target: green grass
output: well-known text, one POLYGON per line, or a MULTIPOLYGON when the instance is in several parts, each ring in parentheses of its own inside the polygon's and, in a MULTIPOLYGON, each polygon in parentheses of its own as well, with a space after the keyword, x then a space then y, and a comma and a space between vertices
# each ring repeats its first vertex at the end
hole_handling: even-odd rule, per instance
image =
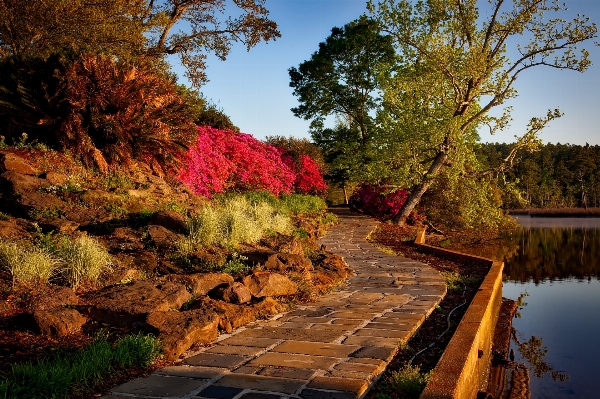
POLYGON ((25 282, 30 283, 47 283, 50 278, 57 272, 60 264, 60 260, 51 254, 48 250, 38 247, 25 245, 20 243, 3 241, 0 240, 0 267, 6 270, 11 274, 13 282, 13 286, 17 283, 25 282))
POLYGON ((56 255, 62 259, 64 263, 62 269, 62 273, 67 282, 76 290, 83 278, 91 281, 97 283, 101 274, 111 266, 112 259, 107 250, 103 247, 95 240, 87 236, 82 236, 75 239, 64 237, 57 243, 55 250, 56 255))
POLYGON ((479 278, 471 277, 467 276, 463 276, 455 272, 441 272, 442 276, 446 283, 448 290, 458 292, 462 292, 466 286, 472 286, 479 285, 483 281, 479 278))
POLYGON ((269 232, 282 233, 289 233, 293 230, 289 216, 278 211, 267 202, 251 202, 243 196, 237 196, 224 196, 202 208, 188 219, 188 235, 179 241, 177 245, 179 254, 185 256, 200 247, 220 246, 234 248, 241 243, 256 243, 269 232))
POLYGON ((395 398, 414 399, 418 398, 432 376, 432 372, 425 373, 421 371, 419 366, 406 365, 396 371, 391 372, 384 382, 382 388, 375 396, 376 398, 381 399, 392 398, 389 394, 393 393, 395 398))
POLYGON ((111 370, 117 370, 132 366, 147 367, 160 355, 160 342, 155 338, 139 334, 125 337, 113 345, 104 338, 100 337, 88 347, 76 353, 68 355, 58 355, 51 359, 44 359, 36 363, 30 362, 12 365, 10 373, 5 377, 0 379, 0 398, 7 399, 27 398, 34 399, 52 399, 65 398, 69 392, 76 390, 81 391, 98 381, 111 370))

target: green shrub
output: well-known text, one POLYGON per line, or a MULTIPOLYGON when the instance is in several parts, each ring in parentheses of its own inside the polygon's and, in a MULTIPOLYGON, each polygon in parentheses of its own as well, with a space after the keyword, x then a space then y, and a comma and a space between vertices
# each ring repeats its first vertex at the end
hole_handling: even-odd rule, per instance
POLYGON ((75 389, 87 386, 94 382, 99 380, 111 370, 115 368, 120 369, 133 366, 147 367, 156 359, 160 351, 160 342, 155 338, 139 334, 125 337, 112 346, 105 338, 100 337, 88 347, 76 353, 68 355, 58 355, 51 359, 43 359, 37 363, 29 362, 12 365, 10 373, 4 378, 0 378, 0 398, 4 399, 29 398, 33 399, 64 398, 75 389))
POLYGON ((107 250, 103 247, 95 240, 87 236, 82 236, 73 240, 64 236, 57 245, 55 251, 58 256, 63 260, 64 264, 62 272, 66 280, 73 288, 77 288, 83 278, 97 282, 102 272, 109 268, 112 260, 107 250))
POLYGON ((385 382, 385 390, 389 392, 394 392, 399 397, 409 399, 418 398, 430 379, 431 379, 432 372, 422 373, 419 366, 406 365, 398 370, 390 373, 385 382))
POLYGON ((323 211, 327 208, 326 202, 321 198, 317 196, 298 194, 292 194, 286 195, 282 195, 280 200, 283 207, 293 214, 297 215, 313 213, 317 213, 323 211))
POLYGON ((13 281, 13 285, 18 282, 27 282, 46 283, 56 272, 61 261, 53 256, 50 252, 43 248, 25 245, 13 242, 0 241, 0 267, 6 270, 11 274, 13 281))
POLYGON ((250 269, 250 268, 245 262, 248 258, 235 252, 233 252, 229 260, 224 265, 221 270, 223 273, 227 273, 233 275, 244 273, 250 269))
POLYGON ((260 240, 267 232, 288 233, 292 228, 290 218, 286 215, 279 212, 266 202, 250 202, 243 196, 223 196, 217 201, 211 203, 202 208, 188 219, 188 235, 177 243, 180 255, 186 255, 192 252, 199 246, 206 247, 216 245, 234 247, 241 243, 254 243, 260 240))

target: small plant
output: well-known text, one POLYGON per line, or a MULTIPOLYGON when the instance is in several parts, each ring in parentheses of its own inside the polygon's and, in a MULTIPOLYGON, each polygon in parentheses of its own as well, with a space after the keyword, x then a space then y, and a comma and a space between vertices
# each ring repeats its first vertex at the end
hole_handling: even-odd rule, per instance
POLYGON ((64 266, 62 272, 68 283, 75 289, 78 287, 82 279, 88 279, 96 284, 102 272, 109 268, 112 261, 111 257, 106 249, 100 245, 97 241, 87 236, 82 236, 74 240, 64 237, 58 244, 56 248, 56 253, 64 262, 64 266))
POLYGON ((425 373, 421 371, 419 366, 406 365, 396 371, 392 371, 385 381, 384 388, 386 392, 394 392, 399 397, 410 399, 414 399, 418 398, 432 376, 432 372, 425 373))
POLYGON ((460 292, 464 290, 466 286, 472 286, 480 284, 481 280, 480 278, 471 277, 467 276, 463 276, 455 272, 441 272, 442 276, 446 283, 448 290, 458 292, 460 292))
POLYGON ((2 212, 0 212, 0 220, 5 221, 5 220, 9 220, 10 218, 10 216, 2 212))
POLYGON ((233 252, 230 259, 226 262, 221 271, 228 274, 235 275, 243 273, 249 270, 250 268, 245 262, 248 258, 235 252, 233 252))
POLYGON ((11 274, 13 286, 18 282, 43 283, 47 283, 56 272, 61 261, 55 257, 46 249, 33 246, 27 246, 14 242, 0 241, 0 267, 6 270, 11 274))
POLYGON ((51 359, 43 359, 37 363, 29 362, 12 365, 10 373, 5 377, 0 378, 0 398, 6 399, 29 398, 33 399, 52 398, 64 398, 76 388, 86 387, 100 379, 112 369, 122 369, 133 366, 142 367, 148 367, 160 354, 160 343, 156 338, 139 334, 126 336, 113 345, 107 341, 106 337, 100 336, 88 347, 73 354, 67 355, 58 355, 51 359))
POLYGON ((33 209, 28 212, 28 216, 32 219, 56 218, 60 217, 61 215, 61 210, 58 208, 44 208, 40 209, 33 209))

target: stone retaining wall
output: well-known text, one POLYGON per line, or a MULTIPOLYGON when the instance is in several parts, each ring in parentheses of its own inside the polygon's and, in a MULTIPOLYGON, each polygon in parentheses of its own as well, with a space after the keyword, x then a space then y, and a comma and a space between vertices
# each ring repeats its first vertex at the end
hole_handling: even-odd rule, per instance
POLYGON ((443 254, 489 262, 490 270, 482 283, 433 372, 432 378, 421 395, 420 399, 474 399, 480 391, 485 392, 488 384, 489 373, 492 355, 491 351, 493 338, 493 333, 499 313, 502 295, 502 274, 504 263, 485 258, 449 250, 425 244, 425 231, 421 230, 415 240, 415 244, 443 254))

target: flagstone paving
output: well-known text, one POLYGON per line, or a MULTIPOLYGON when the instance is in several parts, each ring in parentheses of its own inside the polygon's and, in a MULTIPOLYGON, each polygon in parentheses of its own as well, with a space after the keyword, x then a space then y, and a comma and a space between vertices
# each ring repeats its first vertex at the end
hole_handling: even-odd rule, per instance
POLYGON ((320 298, 317 302, 277 316, 271 320, 253 323, 229 335, 223 335, 213 346, 185 359, 180 364, 155 371, 152 375, 136 379, 114 388, 105 399, 148 398, 251 399, 255 398, 352 399, 362 397, 383 371, 396 352, 400 344, 407 341, 446 294, 446 286, 440 274, 425 264, 401 257, 384 253, 367 242, 366 238, 377 223, 368 217, 353 214, 346 210, 336 210, 341 223, 333 228, 319 241, 330 251, 342 256, 356 274, 348 279, 346 284, 335 291, 320 298))

